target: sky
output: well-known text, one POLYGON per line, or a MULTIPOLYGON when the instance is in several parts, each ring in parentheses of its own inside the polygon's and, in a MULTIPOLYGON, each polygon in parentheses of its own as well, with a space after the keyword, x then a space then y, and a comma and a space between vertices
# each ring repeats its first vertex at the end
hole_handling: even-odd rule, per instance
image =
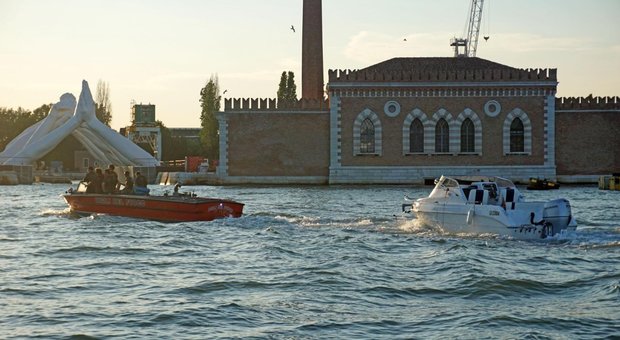
MULTIPOLYGON (((302 0, 0 0, 0 107, 34 109, 44 104, 55 103, 63 93, 69 92, 78 97, 83 79, 88 81, 93 94, 100 79, 108 83, 112 105, 112 127, 116 129, 129 125, 131 102, 156 104, 156 118, 169 127, 200 127, 200 89, 216 74, 224 98, 275 98, 281 72, 294 71, 299 96, 301 92, 301 50, 302 0)), ((558 68, 558 96, 620 96, 620 0, 485 0, 477 57, 519 68, 558 68)), ((454 37, 464 37, 471 0, 323 0, 323 43, 325 75, 328 69, 359 69, 396 57, 451 57, 454 53, 448 42, 454 37)))

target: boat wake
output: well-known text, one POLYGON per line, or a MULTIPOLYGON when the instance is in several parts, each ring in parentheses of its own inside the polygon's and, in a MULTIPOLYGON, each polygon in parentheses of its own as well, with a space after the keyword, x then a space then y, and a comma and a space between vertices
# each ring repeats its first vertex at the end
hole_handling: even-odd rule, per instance
POLYGON ((292 214, 288 214, 265 212, 258 212, 260 213, 248 214, 244 217, 246 225, 251 225, 265 227, 285 226, 290 227, 319 228, 357 229, 364 230, 375 230, 386 226, 393 223, 393 220, 389 218, 349 217, 333 218, 292 214))
POLYGON ((41 212, 41 216, 48 216, 67 217, 72 217, 73 213, 71 212, 70 208, 65 208, 63 209, 48 209, 44 210, 41 212))
POLYGON ((421 234, 443 234, 444 232, 439 228, 433 227, 423 223, 417 219, 408 219, 401 222, 397 227, 398 230, 404 233, 421 234))

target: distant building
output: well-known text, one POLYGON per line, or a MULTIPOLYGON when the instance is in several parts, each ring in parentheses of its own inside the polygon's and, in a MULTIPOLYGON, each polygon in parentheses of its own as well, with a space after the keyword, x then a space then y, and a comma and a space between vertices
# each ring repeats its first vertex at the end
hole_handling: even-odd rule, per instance
POLYGON ((322 78, 316 77, 317 64, 322 66, 320 0, 304 0, 304 20, 302 70, 313 69, 309 74, 302 74, 302 85, 309 88, 299 102, 282 106, 273 99, 225 99, 224 112, 219 112, 220 160, 216 173, 223 183, 261 183, 400 184, 418 183, 443 175, 499 175, 521 182, 533 177, 582 181, 594 181, 598 175, 620 172, 620 97, 598 98, 556 98, 558 82, 557 69, 519 69, 476 57, 395 58, 358 70, 330 70, 326 88, 328 97, 325 102, 315 89, 323 87, 322 78), (316 25, 306 25, 306 21, 313 21, 316 25))
POLYGON ((157 159, 161 161, 162 149, 162 140, 161 129, 156 120, 156 109, 154 104, 133 104, 131 108, 131 123, 132 125, 125 128, 126 135, 129 139, 149 152, 157 159))

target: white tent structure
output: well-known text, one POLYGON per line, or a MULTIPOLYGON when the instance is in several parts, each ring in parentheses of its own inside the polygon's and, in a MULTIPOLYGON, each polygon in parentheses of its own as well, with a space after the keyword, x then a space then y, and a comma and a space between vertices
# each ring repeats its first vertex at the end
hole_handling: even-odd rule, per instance
POLYGON ((4 151, 0 155, 0 165, 31 165, 51 151, 71 133, 87 150, 93 157, 105 163, 127 166, 136 166, 153 167, 159 165, 159 161, 147 152, 129 140, 99 121, 95 114, 95 104, 87 82, 84 79, 78 103, 72 94, 66 93, 61 96, 59 102, 53 105, 47 117, 28 128, 8 144, 4 151))

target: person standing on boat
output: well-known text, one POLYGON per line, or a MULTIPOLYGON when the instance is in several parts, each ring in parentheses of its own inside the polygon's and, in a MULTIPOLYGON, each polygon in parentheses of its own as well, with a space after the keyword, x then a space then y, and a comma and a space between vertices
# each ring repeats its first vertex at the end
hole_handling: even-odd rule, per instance
POLYGON ((147 187, 148 182, 147 181, 146 177, 144 176, 138 171, 136 174, 134 191, 136 194, 143 195, 148 195, 149 191, 150 191, 147 187))
POLYGON ((86 184, 86 193, 95 193, 96 191, 95 183, 96 179, 96 174, 94 168, 95 167, 90 166, 89 165, 87 174, 85 176, 82 181, 86 184))
POLYGON ((104 170, 103 183, 103 193, 106 194, 111 194, 114 188, 113 181, 113 177, 109 168, 104 170))
POLYGON ((102 171, 100 167, 95 169, 95 174, 94 179, 91 185, 92 185, 94 189, 94 193, 101 194, 103 191, 103 184, 104 176, 102 171))
POLYGON ((108 168, 112 177, 112 179, 110 179, 110 183, 112 184, 113 191, 118 191, 120 183, 118 179, 118 175, 115 170, 115 166, 112 164, 110 164, 108 168))
POLYGON ((124 187, 121 191, 121 194, 132 194, 134 191, 134 182, 129 171, 125 171, 124 173, 125 179, 124 187))
POLYGON ((104 193, 108 194, 112 194, 116 192, 117 191, 119 182, 118 181, 118 177, 115 171, 114 172, 115 167, 111 164, 105 171, 103 183, 104 193))

